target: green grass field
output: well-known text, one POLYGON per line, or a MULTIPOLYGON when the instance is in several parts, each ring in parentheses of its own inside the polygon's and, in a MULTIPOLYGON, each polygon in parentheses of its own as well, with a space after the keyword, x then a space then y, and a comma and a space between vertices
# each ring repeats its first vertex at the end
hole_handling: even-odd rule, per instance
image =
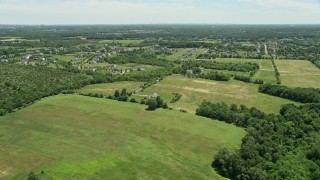
POLYGON ((310 62, 309 61, 295 60, 278 60, 277 59, 276 64, 280 72, 280 78, 283 84, 290 87, 309 87, 320 88, 320 69, 318 68, 310 62))
POLYGON ((234 58, 217 58, 213 60, 219 62, 239 63, 251 62, 256 63, 260 63, 261 60, 257 59, 250 59, 234 58))
POLYGON ((145 40, 114 40, 116 41, 110 40, 103 40, 98 42, 101 44, 110 44, 114 42, 116 43, 120 43, 126 45, 137 45, 143 42, 145 40))
POLYGON ((258 93, 258 85, 240 82, 241 81, 231 80, 228 82, 223 82, 199 79, 192 79, 178 75, 174 75, 164 79, 164 80, 155 85, 152 86, 139 93, 135 96, 150 95, 153 93, 158 93, 166 102, 170 102, 173 96, 172 93, 178 93, 182 94, 181 100, 173 104, 169 104, 169 106, 178 109, 185 109, 191 112, 195 112, 196 108, 200 105, 203 100, 214 102, 224 102, 228 104, 243 104, 251 107, 255 107, 265 112, 270 113, 278 113, 280 109, 282 104, 293 103, 292 101, 287 100, 275 97, 260 93, 258 93))
POLYGON ((265 83, 276 83, 275 72, 273 67, 272 64, 271 60, 264 59, 259 61, 260 68, 256 74, 254 75, 253 79, 259 79, 264 80, 265 83))
POLYGON ((183 57, 181 56, 188 55, 191 51, 192 55, 186 58, 183 59, 188 60, 194 60, 196 57, 198 55, 205 52, 208 49, 202 48, 196 48, 198 49, 190 48, 175 48, 172 55, 167 56, 166 58, 169 60, 174 61, 179 60, 183 57))
POLYGON ((54 179, 192 179, 225 179, 215 173, 210 166, 214 155, 223 147, 234 149, 239 148, 242 138, 245 134, 244 130, 231 125, 186 113, 161 109, 151 112, 145 110, 146 106, 142 105, 74 95, 62 95, 44 99, 28 107, 0 118, 0 179, 25 179, 30 171, 39 172, 44 170, 45 176, 54 179))
MULTIPOLYGON (((248 59, 230 58, 216 58, 218 59, 210 60, 211 61, 223 62, 230 63, 243 63, 247 62, 258 63, 260 67, 260 68, 256 74, 254 75, 253 79, 259 79, 263 80, 266 83, 274 83, 276 82, 274 69, 270 60, 268 59, 261 59, 263 60, 255 59, 248 59)), ((227 74, 232 74, 236 73, 241 75, 241 74, 245 75, 246 73, 236 72, 230 72, 227 74)), ((248 76, 249 74, 249 73, 247 74, 248 76)))
POLYGON ((68 62, 75 58, 75 56, 73 55, 49 55, 53 58, 56 59, 56 58, 60 60, 68 62))
POLYGON ((139 89, 144 83, 142 82, 117 82, 113 83, 109 83, 99 84, 90 85, 86 86, 81 89, 76 91, 76 92, 81 93, 86 93, 84 94, 91 93, 100 93, 106 95, 113 95, 116 90, 118 90, 121 92, 122 89, 125 88, 127 89, 127 92, 132 92, 139 89))

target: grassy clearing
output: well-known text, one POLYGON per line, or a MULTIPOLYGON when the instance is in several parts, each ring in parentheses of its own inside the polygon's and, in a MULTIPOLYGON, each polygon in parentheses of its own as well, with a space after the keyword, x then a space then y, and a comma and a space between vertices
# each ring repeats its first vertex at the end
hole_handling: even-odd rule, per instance
POLYGON ((116 43, 120 43, 126 45, 137 45, 143 42, 145 40, 114 40, 116 41, 110 40, 103 40, 98 42, 101 44, 109 44, 114 42, 116 43))
POLYGON ((75 58, 75 56, 73 55, 50 55, 52 58, 57 59, 68 62, 75 58))
POLYGON ((280 72, 280 78, 283 84, 288 86, 291 87, 309 87, 320 88, 320 69, 315 66, 310 62, 309 61, 295 60, 275 60, 276 64, 280 72))
POLYGON ((239 148, 241 140, 245 133, 243 129, 231 125, 186 113, 160 109, 154 112, 144 111, 146 106, 103 99, 72 95, 57 96, 44 99, 33 105, 19 111, 0 118, 0 179, 25 179, 30 171, 39 172, 43 169, 47 176, 56 179, 184 179, 223 179, 212 170, 210 166, 213 157, 223 146, 233 150, 239 148))
POLYGON ((209 72, 220 72, 226 74, 233 75, 237 74, 238 75, 250 76, 250 73, 248 72, 231 71, 225 70, 216 70, 208 69, 204 69, 204 73, 209 72))
POLYGON ((260 60, 260 64, 259 62, 260 67, 259 71, 255 74, 253 78, 255 79, 259 79, 264 80, 265 83, 275 83, 276 81, 274 68, 273 68, 271 60, 260 60))
POLYGON ((243 63, 247 62, 260 63, 261 60, 257 59, 250 59, 234 58, 218 58, 213 60, 219 62, 235 63, 243 63))
MULTIPOLYGON (((239 63, 243 63, 248 62, 257 63, 260 65, 260 69, 258 71, 254 76, 253 79, 260 79, 267 83, 275 83, 276 79, 275 78, 275 74, 274 69, 270 60, 268 59, 260 59, 262 60, 256 59, 248 59, 230 58, 218 58, 214 61, 220 62, 239 63)), ((242 73, 237 73, 240 74, 242 73)))
POLYGON ((99 84, 89 85, 79 90, 76 91, 79 93, 100 93, 106 95, 110 95, 114 94, 115 90, 119 90, 120 91, 124 88, 128 89, 127 90, 127 92, 132 92, 140 88, 144 83, 142 82, 117 82, 113 83, 109 83, 99 84))
POLYGON ((174 75, 164 79, 163 81, 146 89, 142 92, 138 93, 140 96, 145 95, 149 95, 155 92, 159 94, 165 101, 170 102, 173 96, 172 93, 178 93, 182 94, 181 100, 173 104, 169 104, 169 106, 179 109, 183 108, 191 112, 195 112, 196 108, 200 105, 203 100, 214 102, 224 102, 228 104, 243 104, 252 107, 256 107, 259 109, 268 113, 278 113, 280 109, 282 104, 292 103, 294 102, 260 93, 258 93, 258 85, 240 82, 241 81, 231 80, 228 82, 224 82, 214 81, 199 79, 192 79, 180 76, 181 75, 174 75))
POLYGON ((196 59, 196 56, 205 52, 208 49, 202 48, 196 48, 198 49, 190 48, 175 48, 177 49, 172 49, 174 50, 172 55, 166 57, 167 59, 172 61, 179 60, 184 56, 188 55, 189 53, 190 55, 190 56, 183 58, 186 60, 192 60, 196 59), (191 53, 193 54, 190 54, 191 53))

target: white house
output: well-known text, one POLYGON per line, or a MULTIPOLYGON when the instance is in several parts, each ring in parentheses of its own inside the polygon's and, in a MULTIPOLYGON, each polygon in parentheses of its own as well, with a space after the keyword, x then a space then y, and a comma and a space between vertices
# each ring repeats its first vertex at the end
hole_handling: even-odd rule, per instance
POLYGON ((157 98, 158 96, 158 94, 156 93, 152 93, 154 94, 150 95, 150 98, 157 98))

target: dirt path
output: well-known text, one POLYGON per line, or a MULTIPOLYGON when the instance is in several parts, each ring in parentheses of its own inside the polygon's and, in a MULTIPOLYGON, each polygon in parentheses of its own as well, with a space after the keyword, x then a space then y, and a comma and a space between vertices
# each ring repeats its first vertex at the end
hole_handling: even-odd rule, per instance
POLYGON ((266 44, 267 43, 264 44, 265 50, 265 54, 268 55, 269 55, 268 52, 268 48, 266 44))

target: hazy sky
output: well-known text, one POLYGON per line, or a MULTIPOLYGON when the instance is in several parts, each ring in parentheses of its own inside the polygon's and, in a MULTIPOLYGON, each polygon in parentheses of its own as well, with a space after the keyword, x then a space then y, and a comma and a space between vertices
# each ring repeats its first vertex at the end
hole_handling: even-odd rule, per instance
POLYGON ((0 0, 0 24, 127 24, 184 23, 231 24, 320 24, 320 0, 160 0, 64 0, 0 0))

